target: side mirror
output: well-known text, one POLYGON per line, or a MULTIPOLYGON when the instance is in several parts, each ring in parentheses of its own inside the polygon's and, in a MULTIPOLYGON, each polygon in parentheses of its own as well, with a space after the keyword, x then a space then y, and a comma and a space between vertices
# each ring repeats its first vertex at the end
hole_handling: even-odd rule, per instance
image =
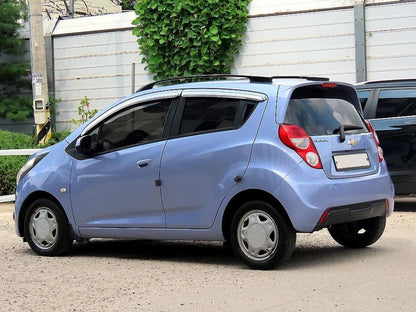
POLYGON ((82 136, 77 139, 75 149, 76 147, 76 151, 82 154, 90 156, 94 154, 94 150, 93 150, 91 142, 91 137, 88 135, 84 135, 86 136, 82 136))

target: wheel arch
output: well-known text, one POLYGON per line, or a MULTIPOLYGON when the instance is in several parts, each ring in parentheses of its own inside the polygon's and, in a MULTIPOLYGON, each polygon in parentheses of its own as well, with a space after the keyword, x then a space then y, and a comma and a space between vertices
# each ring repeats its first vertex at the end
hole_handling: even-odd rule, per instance
POLYGON ((269 204, 281 213, 287 223, 290 227, 294 228, 292 223, 286 211, 280 201, 273 196, 269 193, 265 191, 257 189, 249 189, 240 192, 233 197, 229 202, 226 207, 223 215, 222 224, 222 230, 224 238, 228 241, 230 237, 230 227, 232 219, 237 209, 242 206, 245 202, 256 200, 260 200, 265 202, 269 204))
POLYGON ((60 203, 54 196, 47 192, 43 191, 38 191, 31 193, 24 201, 21 207, 20 214, 19 212, 18 222, 19 232, 23 237, 26 241, 26 234, 24 228, 24 222, 26 214, 31 204, 35 201, 39 199, 48 199, 54 202, 60 208, 64 215, 68 224, 69 224, 68 216, 60 203))

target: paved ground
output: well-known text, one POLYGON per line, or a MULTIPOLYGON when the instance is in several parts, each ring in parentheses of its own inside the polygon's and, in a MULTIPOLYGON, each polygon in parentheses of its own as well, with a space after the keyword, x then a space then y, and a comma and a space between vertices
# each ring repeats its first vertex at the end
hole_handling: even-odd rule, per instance
POLYGON ((71 254, 65 257, 49 258, 36 256, 14 233, 14 223, 11 215, 12 205, 0 205, 0 311, 260 311, 264 312, 279 311, 387 311, 416 311, 416 200, 403 200, 395 206, 399 209, 388 220, 386 231, 381 239, 371 247, 360 250, 348 250, 337 245, 325 230, 312 234, 298 235, 297 247, 290 261, 278 269, 271 271, 253 271, 246 268, 235 258, 223 250, 219 243, 204 243, 152 242, 97 240, 85 245, 76 244, 71 254))

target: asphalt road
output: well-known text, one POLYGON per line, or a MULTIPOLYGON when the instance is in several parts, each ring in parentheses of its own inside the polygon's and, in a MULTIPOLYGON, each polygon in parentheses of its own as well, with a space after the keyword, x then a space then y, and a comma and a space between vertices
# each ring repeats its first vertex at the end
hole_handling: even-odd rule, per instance
POLYGON ((297 246, 291 260, 278 269, 270 271, 255 271, 248 269, 237 259, 222 249, 220 243, 182 242, 170 242, 95 240, 87 244, 75 244, 72 253, 63 257, 50 258, 37 256, 15 234, 10 205, 0 205, 0 311, 265 311, 380 311, 416 311, 416 200, 402 200, 396 204, 396 211, 388 220, 384 235, 373 246, 359 250, 345 249, 333 241, 326 230, 311 234, 298 234, 297 246))

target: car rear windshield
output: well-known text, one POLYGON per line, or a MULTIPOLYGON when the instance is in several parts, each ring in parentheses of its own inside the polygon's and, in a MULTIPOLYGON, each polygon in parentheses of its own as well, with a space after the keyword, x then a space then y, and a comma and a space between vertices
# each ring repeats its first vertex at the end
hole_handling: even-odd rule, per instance
POLYGON ((309 136, 337 134, 339 132, 340 126, 344 125, 345 131, 352 133, 359 133, 368 132, 367 128, 362 118, 348 97, 342 90, 332 89, 327 90, 317 87, 313 89, 308 86, 307 90, 298 89, 293 94, 289 102, 285 119, 285 123, 297 125, 303 128, 309 136))

